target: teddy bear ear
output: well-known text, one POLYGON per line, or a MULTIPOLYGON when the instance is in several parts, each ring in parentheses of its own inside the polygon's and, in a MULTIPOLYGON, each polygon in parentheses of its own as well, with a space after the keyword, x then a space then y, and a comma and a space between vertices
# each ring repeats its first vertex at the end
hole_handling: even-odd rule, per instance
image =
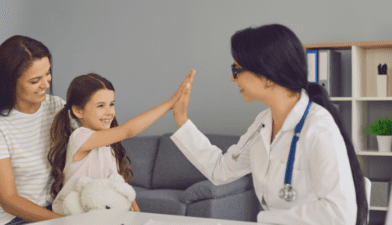
POLYGON ((82 177, 82 179, 81 177, 77 183, 76 188, 79 193, 81 193, 85 187, 92 179, 88 177, 82 177))

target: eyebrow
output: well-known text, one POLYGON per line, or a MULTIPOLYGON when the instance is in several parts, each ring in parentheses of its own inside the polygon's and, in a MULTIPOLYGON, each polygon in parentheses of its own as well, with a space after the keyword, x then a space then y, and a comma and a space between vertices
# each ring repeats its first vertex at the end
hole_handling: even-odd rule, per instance
MULTIPOLYGON (((43 76, 37 76, 39 77, 35 77, 28 80, 30 81, 34 79, 39 79, 43 76)), ((46 72, 49 73, 51 68, 48 68, 50 69, 46 72)))
MULTIPOLYGON (((102 104, 105 104, 105 102, 99 102, 94 105, 102 104)), ((115 100, 114 100, 110 103, 115 103, 115 100)))

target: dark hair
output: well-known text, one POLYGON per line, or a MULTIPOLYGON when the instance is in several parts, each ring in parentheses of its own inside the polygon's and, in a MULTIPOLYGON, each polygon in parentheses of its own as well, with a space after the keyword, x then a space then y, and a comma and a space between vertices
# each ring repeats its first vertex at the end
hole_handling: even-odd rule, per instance
MULTIPOLYGON (((8 116, 16 103, 16 89, 17 81, 23 74, 33 63, 36 60, 48 57, 51 65, 50 72, 52 75, 52 57, 47 47, 40 42, 31 38, 19 35, 16 35, 3 42, 0 46, 0 116, 8 116), (8 112, 5 114, 2 112, 8 112)), ((53 102, 52 80, 51 79, 49 88, 50 102, 53 102)), ((54 113, 54 108, 51 103, 50 106, 51 112, 54 113)))
MULTIPOLYGON (((64 176, 63 172, 65 165, 67 146, 70 136, 73 130, 71 126, 67 107, 64 107, 55 117, 50 132, 51 142, 48 156, 48 160, 52 167, 51 175, 54 180, 50 192, 53 198, 55 198, 63 186, 64 176)), ((70 107, 74 106, 80 109, 84 109, 85 105, 89 102, 93 94, 100 90, 105 89, 114 91, 114 88, 110 81, 94 73, 90 73, 88 74, 79 76, 73 79, 68 89, 66 99, 66 104, 70 107)), ((127 182, 129 178, 129 171, 132 175, 131 183, 133 177, 133 173, 130 167, 131 162, 121 142, 111 144, 118 167, 118 172, 127 182), (129 161, 129 165, 127 164, 127 160, 129 161)), ((115 116, 110 126, 111 128, 119 126, 115 116)), ((77 120, 77 118, 71 109, 70 111, 70 115, 77 120)))
POLYGON ((358 209, 357 214, 357 220, 356 224, 367 224, 368 203, 366 199, 365 190, 364 177, 361 169, 352 143, 349 136, 344 128, 342 124, 342 120, 338 112, 329 99, 328 94, 324 88, 317 84, 308 82, 307 64, 304 49, 300 41, 292 31, 283 25, 274 24, 253 28, 247 28, 236 32, 231 38, 231 52, 233 57, 241 67, 245 68, 260 77, 263 77, 287 89, 293 94, 300 93, 303 87, 309 95, 311 101, 315 102, 329 111, 338 127, 343 137, 346 146, 356 191, 356 200, 358 209))

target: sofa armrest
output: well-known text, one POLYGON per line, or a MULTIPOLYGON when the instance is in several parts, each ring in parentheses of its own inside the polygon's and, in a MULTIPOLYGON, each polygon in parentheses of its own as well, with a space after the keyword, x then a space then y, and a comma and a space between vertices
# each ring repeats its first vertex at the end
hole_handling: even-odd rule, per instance
POLYGON ((227 184, 216 186, 209 180, 205 180, 194 184, 181 193, 180 197, 180 201, 186 204, 201 200, 219 198, 243 192, 253 188, 253 182, 250 174, 249 174, 237 180, 227 184))

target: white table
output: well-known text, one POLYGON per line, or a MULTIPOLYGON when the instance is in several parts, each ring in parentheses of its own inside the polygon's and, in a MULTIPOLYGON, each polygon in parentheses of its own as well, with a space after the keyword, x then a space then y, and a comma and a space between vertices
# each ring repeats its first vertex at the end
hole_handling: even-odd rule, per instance
POLYGON ((113 210, 95 210, 87 213, 71 216, 45 221, 33 223, 35 225, 123 225, 142 225, 146 224, 150 225, 167 225, 171 224, 175 225, 179 224, 198 225, 254 225, 258 224, 254 222, 244 222, 231 220, 215 219, 173 215, 159 214, 140 212, 121 211, 113 210), (150 224, 147 223, 150 221, 150 224))

